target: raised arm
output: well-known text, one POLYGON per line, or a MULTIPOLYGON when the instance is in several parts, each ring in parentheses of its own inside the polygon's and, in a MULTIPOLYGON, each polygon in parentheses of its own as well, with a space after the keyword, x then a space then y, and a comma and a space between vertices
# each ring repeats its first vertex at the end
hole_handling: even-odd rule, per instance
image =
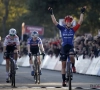
POLYGON ((50 11, 52 21, 56 26, 58 23, 56 20, 56 19, 53 13, 53 10, 50 6, 48 9, 49 13, 50 11))
POLYGON ((78 24, 80 24, 81 25, 83 21, 84 13, 86 9, 86 6, 84 6, 81 10, 80 18, 78 22, 78 24))

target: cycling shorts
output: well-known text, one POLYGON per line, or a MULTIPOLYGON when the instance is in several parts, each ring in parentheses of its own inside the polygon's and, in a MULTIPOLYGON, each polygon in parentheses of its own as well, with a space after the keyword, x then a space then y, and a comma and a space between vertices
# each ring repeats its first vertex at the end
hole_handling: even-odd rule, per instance
POLYGON ((39 54, 39 47, 37 46, 33 47, 35 46, 30 46, 30 50, 32 54, 32 55, 37 54, 39 54))
MULTIPOLYGON (((7 53, 11 53, 12 52, 13 54, 14 50, 18 49, 17 48, 16 45, 11 45, 13 46, 7 45, 6 47, 6 51, 7 53)), ((7 54, 6 59, 9 59, 9 55, 8 56, 7 54)))
MULTIPOLYGON (((62 45, 60 53, 65 54, 69 53, 70 52, 74 52, 73 47, 72 45, 67 44, 63 46, 62 45)), ((67 55, 61 55, 60 58, 61 61, 66 61, 67 59, 67 55)))

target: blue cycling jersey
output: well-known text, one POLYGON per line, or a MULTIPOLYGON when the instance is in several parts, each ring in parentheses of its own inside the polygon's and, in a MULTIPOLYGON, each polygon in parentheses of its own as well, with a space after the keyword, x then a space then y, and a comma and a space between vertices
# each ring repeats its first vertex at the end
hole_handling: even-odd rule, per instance
POLYGON ((73 40, 75 32, 73 28, 69 28, 69 29, 65 27, 58 24, 57 26, 61 32, 62 40, 62 46, 67 45, 65 44, 73 45, 73 40))
POLYGON ((42 40, 38 37, 34 42, 33 38, 29 38, 27 42, 27 44, 30 44, 30 46, 34 46, 32 47, 39 45, 37 44, 42 44, 42 40))

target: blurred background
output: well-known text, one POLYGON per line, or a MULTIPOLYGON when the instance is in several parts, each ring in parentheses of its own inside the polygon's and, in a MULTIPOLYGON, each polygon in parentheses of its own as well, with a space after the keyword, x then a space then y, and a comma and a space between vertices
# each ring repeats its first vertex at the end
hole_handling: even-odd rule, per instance
POLYGON ((53 52, 58 53, 59 53, 61 44, 61 38, 59 32, 59 31, 52 22, 51 19, 48 9, 49 6, 53 8, 53 11, 58 22, 63 19, 66 15, 72 15, 74 18, 76 25, 80 15, 80 10, 85 4, 87 7, 87 9, 85 14, 84 15, 84 20, 81 26, 77 32, 76 31, 74 42, 76 51, 80 54, 81 54, 81 51, 85 53, 85 54, 89 52, 88 51, 91 50, 91 53, 89 53, 90 57, 92 55, 93 57, 94 52, 96 52, 96 56, 98 56, 100 44, 100 4, 100 0, 0 0, 0 47, 2 52, 2 43, 4 39, 5 36, 7 35, 10 28, 14 28, 17 30, 17 34, 20 38, 20 39, 22 50, 23 51, 27 54, 26 43, 27 39, 29 36, 32 30, 36 30, 39 31, 40 37, 42 38, 45 49, 46 52, 50 54, 53 52), (56 48, 55 52, 54 49, 54 48, 56 48), (87 48, 88 46, 88 49, 87 48))

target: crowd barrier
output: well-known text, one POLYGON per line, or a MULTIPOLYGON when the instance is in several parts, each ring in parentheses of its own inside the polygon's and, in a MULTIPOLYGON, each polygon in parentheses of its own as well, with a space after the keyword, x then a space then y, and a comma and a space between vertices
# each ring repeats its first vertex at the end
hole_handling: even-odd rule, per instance
MULTIPOLYGON (((92 60, 88 58, 84 59, 83 60, 83 56, 82 55, 78 57, 78 61, 75 57, 75 62, 76 72, 79 73, 83 74, 92 75, 100 76, 100 57, 96 58, 93 58, 92 60)), ((55 70, 61 71, 61 61, 59 61, 59 56, 57 59, 55 56, 51 57, 48 55, 47 54, 42 64, 42 68, 46 69, 55 70)))
MULTIPOLYGON (((75 64, 77 74, 78 73, 91 75, 95 75, 100 76, 100 57, 96 58, 93 58, 92 60, 88 58, 84 59, 83 60, 83 56, 79 56, 77 61, 76 57, 75 60, 75 64)), ((46 55, 43 61, 42 60, 42 64, 41 67, 45 69, 54 70, 62 71, 61 70, 61 61, 59 61, 59 55, 57 58, 54 56, 50 57, 52 56, 46 55)), ((17 62, 18 66, 27 67, 31 66, 29 64, 29 56, 24 56, 20 58, 20 60, 19 58, 17 62)), ((3 61, 3 55, 4 54, 0 53, 0 64, 5 65, 6 63, 4 59, 3 61)))

